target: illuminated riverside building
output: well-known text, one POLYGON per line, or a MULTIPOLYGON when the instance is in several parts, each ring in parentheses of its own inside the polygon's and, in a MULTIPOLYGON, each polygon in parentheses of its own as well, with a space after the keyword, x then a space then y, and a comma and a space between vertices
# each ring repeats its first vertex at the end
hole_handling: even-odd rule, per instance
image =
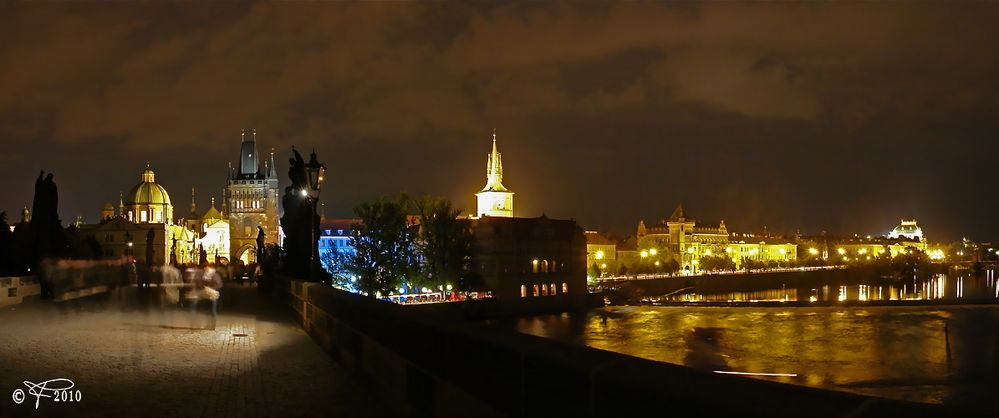
MULTIPOLYGON (((654 225, 648 226, 641 220, 636 231, 639 241, 654 242, 658 247, 667 249, 677 262, 682 272, 695 273, 699 271, 701 257, 722 256, 731 258, 737 268, 741 268, 746 259, 762 262, 785 262, 797 260, 797 245, 789 243, 746 242, 730 240, 730 234, 723 220, 716 226, 699 226, 694 218, 688 217, 681 203, 674 211, 670 217, 654 225)), ((649 249, 639 248, 640 251, 649 249)))
POLYGON ((487 159, 487 181, 485 186, 480 192, 476 194, 477 202, 477 206, 476 217, 488 216, 493 217, 513 217, 513 192, 508 189, 502 184, 503 170, 501 155, 498 151, 495 130, 493 134, 492 150, 487 159))
POLYGON ((492 292, 502 313, 516 313, 557 311, 585 305, 586 291, 586 241, 582 229, 572 220, 549 219, 543 216, 538 218, 486 217, 466 220, 474 238, 470 265, 472 274, 481 278, 486 289, 492 292))
POLYGON ((557 311, 584 305, 586 296, 587 241, 582 230, 575 221, 552 219, 543 216, 536 218, 513 217, 513 193, 502 184, 503 169, 501 155, 498 150, 494 131, 492 149, 487 158, 487 185, 476 194, 477 210, 475 215, 462 220, 473 236, 473 246, 469 263, 471 276, 481 278, 481 290, 490 291, 496 299, 501 312, 507 313, 557 311))
POLYGON ((602 234, 596 231, 585 231, 587 258, 586 262, 588 267, 595 264, 602 269, 606 269, 608 265, 613 265, 617 259, 617 244, 602 234))

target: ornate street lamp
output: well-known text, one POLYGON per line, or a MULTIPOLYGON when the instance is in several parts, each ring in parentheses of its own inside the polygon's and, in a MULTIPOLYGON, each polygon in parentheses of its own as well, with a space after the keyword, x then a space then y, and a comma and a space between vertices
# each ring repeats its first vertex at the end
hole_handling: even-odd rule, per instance
POLYGON ((310 257, 309 278, 314 281, 316 278, 316 268, 317 262, 315 258, 318 251, 315 230, 319 227, 314 223, 317 216, 316 209, 319 195, 325 175, 326 167, 318 162, 314 149, 312 150, 309 163, 304 168, 308 185, 308 189, 301 192, 308 198, 311 205, 310 220, 310 233, 311 237, 310 246, 310 257))

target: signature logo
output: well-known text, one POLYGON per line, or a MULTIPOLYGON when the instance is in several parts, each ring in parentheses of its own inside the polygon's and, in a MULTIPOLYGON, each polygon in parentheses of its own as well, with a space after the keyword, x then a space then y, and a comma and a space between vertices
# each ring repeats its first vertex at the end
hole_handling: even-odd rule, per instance
POLYGON ((82 401, 82 394, 80 390, 71 390, 75 385, 72 380, 64 378, 57 378, 38 383, 27 381, 23 382, 27 389, 27 395, 23 389, 15 389, 12 394, 13 401, 17 404, 23 403, 28 395, 35 396, 35 409, 37 410, 42 398, 52 398, 53 402, 78 402, 82 401))

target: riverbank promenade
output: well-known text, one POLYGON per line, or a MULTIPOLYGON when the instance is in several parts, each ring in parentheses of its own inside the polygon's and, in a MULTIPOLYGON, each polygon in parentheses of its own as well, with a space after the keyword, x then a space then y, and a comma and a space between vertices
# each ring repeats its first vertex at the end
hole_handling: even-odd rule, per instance
MULTIPOLYGON (((75 301, 59 303, 34 300, 0 310, 0 390, 0 416, 199 416, 203 417, 308 416, 375 416, 387 414, 371 393, 354 380, 311 340, 286 309, 258 294, 254 287, 225 287, 215 330, 209 329, 210 306, 203 302, 196 316, 172 304, 162 308, 158 302, 150 304, 137 288, 75 301), (79 402, 56 402, 51 398, 38 398, 30 393, 25 381, 37 384, 54 379, 72 380, 71 396, 79 392, 79 402), (18 405, 13 394, 18 388, 24 392, 24 400, 18 405)), ((67 384, 61 381, 50 383, 50 387, 67 384)))

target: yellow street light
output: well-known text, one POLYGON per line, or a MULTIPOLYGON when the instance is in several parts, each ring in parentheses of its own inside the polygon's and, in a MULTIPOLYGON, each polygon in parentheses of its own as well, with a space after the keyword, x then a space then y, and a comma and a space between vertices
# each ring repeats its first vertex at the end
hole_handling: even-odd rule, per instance
POLYGON ((838 248, 837 251, 840 255, 842 255, 846 253, 846 250, 843 248, 838 248))
POLYGON ((597 251, 595 255, 595 258, 599 260, 604 258, 605 254, 604 251, 600 250, 601 251, 597 251))
POLYGON ((648 257, 649 253, 647 252, 649 251, 643 250, 640 252, 640 256, 643 258, 644 258, 648 257))
POLYGON ((865 248, 860 248, 862 249, 858 250, 858 253, 862 255, 867 253, 867 249, 865 248))
POLYGON ((660 262, 659 261, 655 261, 654 265, 658 267, 660 264, 660 262))
POLYGON ((649 254, 654 256, 655 255, 657 254, 657 249, 653 248, 649 250, 649 254))
POLYGON ((816 255, 820 252, 815 248, 809 248, 808 251, 811 255, 816 255))

